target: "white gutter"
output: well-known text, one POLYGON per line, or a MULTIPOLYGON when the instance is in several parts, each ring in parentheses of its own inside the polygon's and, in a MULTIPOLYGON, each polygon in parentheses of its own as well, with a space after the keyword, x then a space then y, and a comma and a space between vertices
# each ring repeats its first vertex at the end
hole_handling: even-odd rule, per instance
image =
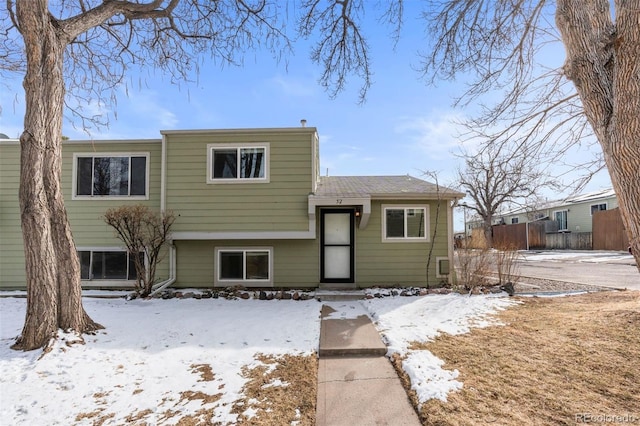
POLYGON ((158 283, 153 286, 153 291, 149 295, 149 297, 153 296, 173 284, 176 280, 176 248, 174 244, 171 244, 169 248, 169 278, 166 280, 158 283))

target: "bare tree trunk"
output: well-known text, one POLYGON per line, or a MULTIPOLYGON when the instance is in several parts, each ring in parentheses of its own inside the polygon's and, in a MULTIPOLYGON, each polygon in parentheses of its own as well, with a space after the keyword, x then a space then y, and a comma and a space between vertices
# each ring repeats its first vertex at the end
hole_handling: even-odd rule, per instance
POLYGON ((27 310, 24 328, 13 349, 31 350, 46 346, 60 328, 82 332, 91 331, 101 327, 89 318, 82 308, 79 264, 68 221, 60 186, 61 164, 62 122, 64 98, 63 59, 65 43, 60 41, 56 29, 50 22, 46 1, 17 2, 17 16, 24 39, 28 65, 24 83, 26 106, 24 129, 21 139, 20 205, 26 264, 27 292, 27 310))
POLYGON ((609 0, 586 1, 580 0, 559 0, 557 4, 556 21, 567 51, 567 58, 564 68, 567 78, 573 81, 581 98, 586 115, 603 149, 604 156, 618 199, 622 218, 640 271, 640 198, 633 195, 640 193, 640 72, 637 60, 640 55, 640 27, 638 23, 638 11, 640 7, 640 0, 616 1, 616 22, 614 26, 609 8, 609 0))

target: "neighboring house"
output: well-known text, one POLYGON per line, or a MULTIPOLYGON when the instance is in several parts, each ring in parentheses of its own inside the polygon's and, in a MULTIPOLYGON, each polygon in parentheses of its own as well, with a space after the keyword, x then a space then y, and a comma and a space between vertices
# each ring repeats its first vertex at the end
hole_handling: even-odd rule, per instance
MULTIPOLYGON (((109 207, 142 203, 157 211, 170 210, 176 214, 169 255, 157 273, 166 283, 178 287, 224 287, 238 285, 248 287, 315 288, 321 286, 354 288, 384 285, 425 286, 428 272, 430 285, 453 280, 453 202, 465 195, 409 176, 325 177, 319 176, 319 143, 316 129, 311 127, 292 128, 162 131, 160 140, 64 141, 62 187, 81 263, 83 286, 87 288, 118 288, 132 286, 135 273, 122 244, 101 218, 109 207), (432 260, 427 272, 427 257, 432 247, 432 260)), ((18 196, 19 174, 19 143, 15 140, 1 140, 0 148, 0 288, 25 288, 25 276, 18 196)))
POLYGON ((594 212, 613 209, 618 207, 617 198, 612 188, 573 196, 561 200, 545 202, 542 205, 516 209, 497 215, 496 224, 513 224, 547 220, 554 222, 553 231, 558 232, 592 232, 592 217, 594 212))

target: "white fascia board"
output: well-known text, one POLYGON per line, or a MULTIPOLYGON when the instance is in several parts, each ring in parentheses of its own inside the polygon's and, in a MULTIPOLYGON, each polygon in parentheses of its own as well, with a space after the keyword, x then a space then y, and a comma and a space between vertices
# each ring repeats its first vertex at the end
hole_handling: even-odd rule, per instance
POLYGON ((371 212, 371 197, 367 196, 362 196, 358 197, 334 195, 326 196, 319 196, 311 194, 308 201, 309 210, 309 216, 315 220, 316 208, 319 207, 334 207, 357 206, 362 206, 361 218, 359 225, 359 229, 365 229, 369 220, 371 212))
POLYGON ((266 231, 244 232, 207 232, 191 231, 173 232, 170 240, 260 240, 285 240, 290 239, 294 240, 307 239, 316 239, 316 224, 315 219, 309 219, 309 231, 266 231))

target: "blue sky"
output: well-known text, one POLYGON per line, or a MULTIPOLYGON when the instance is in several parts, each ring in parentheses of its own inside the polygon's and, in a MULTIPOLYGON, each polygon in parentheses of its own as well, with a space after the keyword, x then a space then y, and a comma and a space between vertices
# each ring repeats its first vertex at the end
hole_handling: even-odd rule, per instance
MULTIPOLYGON (((95 110, 108 115, 110 125, 106 128, 92 129, 90 135, 68 123, 64 125, 63 134, 73 139, 103 139, 158 138, 160 130, 262 127, 291 127, 300 125, 300 119, 306 119, 309 126, 317 127, 320 138, 322 175, 378 175, 409 174, 420 178, 425 171, 437 172, 440 184, 455 187, 454 172, 460 161, 452 154, 460 150, 459 131, 454 122, 474 113, 473 107, 457 110, 452 108, 453 97, 463 91, 464 81, 442 82, 436 87, 426 85, 416 70, 419 64, 418 52, 425 44, 425 35, 420 21, 407 15, 400 40, 395 48, 386 28, 373 25, 364 28, 369 43, 373 72, 373 84, 363 105, 358 105, 358 91, 361 82, 355 77, 350 80, 346 91, 332 100, 318 83, 321 69, 309 60, 309 44, 294 45, 295 52, 285 61, 277 62, 266 52, 248 52, 242 67, 226 66, 204 63, 195 83, 172 85, 168 76, 154 70, 133 70, 129 75, 127 87, 119 91, 116 105, 93 106, 95 110)), ((20 78, 0 84, 0 132, 18 138, 22 126, 24 107, 23 92, 20 78)), ((600 173, 584 190, 592 190, 610 186, 607 173, 600 173)), ((456 214, 456 230, 462 229, 462 212, 456 214)), ((560 45, 557 56, 562 59, 563 53, 560 45)))

